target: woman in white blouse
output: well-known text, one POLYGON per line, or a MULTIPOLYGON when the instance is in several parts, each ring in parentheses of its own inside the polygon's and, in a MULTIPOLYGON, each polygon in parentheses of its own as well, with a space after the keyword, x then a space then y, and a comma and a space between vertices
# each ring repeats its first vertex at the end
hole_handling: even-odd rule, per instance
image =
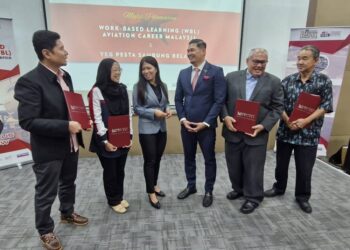
POLYGON ((131 116, 130 119, 130 144, 124 147, 116 147, 108 141, 108 116, 126 115, 130 114, 130 109, 127 89, 126 85, 119 82, 121 74, 121 69, 118 62, 110 58, 106 58, 101 61, 98 67, 96 82, 88 94, 90 115, 93 122, 93 131, 90 146, 90 151, 96 153, 100 160, 103 170, 103 180, 106 197, 108 203, 116 213, 125 213, 130 204, 123 199, 124 189, 124 178, 125 174, 124 170, 128 152, 132 142, 131 116))

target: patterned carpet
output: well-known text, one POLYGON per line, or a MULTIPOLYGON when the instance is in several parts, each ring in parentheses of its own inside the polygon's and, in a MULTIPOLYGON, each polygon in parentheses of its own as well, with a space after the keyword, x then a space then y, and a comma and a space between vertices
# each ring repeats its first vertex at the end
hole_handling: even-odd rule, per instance
MULTIPOLYGON (((198 193, 184 200, 178 200, 176 196, 186 185, 183 167, 183 155, 164 155, 160 172, 159 184, 167 196, 161 199, 162 208, 158 211, 150 206, 146 194, 142 166, 143 161, 141 156, 129 157, 126 165, 125 198, 131 203, 127 213, 123 215, 116 214, 107 205, 104 195, 102 180, 102 170, 96 157, 80 159, 77 186, 76 211, 90 218, 90 223, 85 227, 77 227, 59 223, 58 200, 53 204, 52 215, 56 223, 56 231, 65 249, 107 249, 134 250, 179 249, 183 250, 198 249, 329 249, 350 249, 350 202, 349 195, 350 177, 319 161, 314 166, 311 203, 313 207, 313 214, 304 214, 294 201, 294 188, 295 174, 294 161, 291 165, 287 193, 279 198, 266 198, 261 205, 253 214, 245 215, 238 212, 243 200, 229 201, 225 197, 230 188, 225 161, 223 154, 217 154, 218 172, 214 193, 214 204, 209 208, 202 208, 204 186, 203 158, 197 155, 197 185, 198 193)), ((15 168, 0 171, 0 249, 42 249, 34 226, 34 206, 33 201, 35 177, 30 166, 24 166, 22 170, 15 168)), ((265 168, 265 189, 270 188, 273 182, 275 155, 269 151, 265 168)))

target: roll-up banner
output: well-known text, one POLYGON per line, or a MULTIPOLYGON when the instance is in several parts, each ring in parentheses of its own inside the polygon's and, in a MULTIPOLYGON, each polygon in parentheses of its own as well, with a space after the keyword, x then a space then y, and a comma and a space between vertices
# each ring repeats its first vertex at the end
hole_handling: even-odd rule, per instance
POLYGON ((298 53, 301 47, 308 45, 315 45, 320 51, 320 57, 318 65, 316 67, 317 70, 329 76, 333 84, 333 108, 334 112, 325 115, 324 123, 322 128, 318 151, 318 155, 325 156, 327 147, 331 136, 332 128, 339 98, 341 87, 343 80, 350 44, 350 27, 314 27, 312 28, 301 28, 291 29, 291 36, 289 44, 286 72, 286 76, 291 74, 297 72, 296 62, 298 53))
POLYGON ((32 158, 29 141, 29 133, 21 129, 18 122, 17 108, 18 104, 14 97, 14 87, 20 73, 19 66, 16 56, 15 44, 13 32, 12 21, 11 19, 6 19, 0 18, 0 119, 3 123, 3 129, 0 135, 0 169, 7 168, 13 166, 17 166, 21 169, 22 164, 27 163, 32 161, 32 158))

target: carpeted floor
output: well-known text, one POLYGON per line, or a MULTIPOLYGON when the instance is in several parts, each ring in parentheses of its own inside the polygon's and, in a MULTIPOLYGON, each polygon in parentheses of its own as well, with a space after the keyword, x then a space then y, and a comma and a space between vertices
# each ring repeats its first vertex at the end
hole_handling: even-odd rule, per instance
MULTIPOLYGON (((197 157, 197 185, 198 193, 180 201, 175 197, 186 185, 183 167, 183 155, 164 155, 161 167, 159 184, 167 196, 161 199, 162 208, 157 210, 150 206, 145 191, 145 185, 142 167, 143 161, 141 156, 129 157, 127 161, 124 198, 129 201, 130 207, 127 213, 123 215, 116 214, 106 203, 102 181, 102 170, 97 158, 80 158, 77 185, 76 211, 90 218, 90 223, 85 227, 77 227, 59 223, 58 202, 56 198, 52 211, 52 215, 56 223, 55 231, 60 238, 65 249, 117 249, 134 250, 179 249, 183 250, 198 249, 316 249, 350 249, 350 177, 319 161, 315 165, 313 174, 311 203, 313 207, 313 214, 304 214, 294 201, 294 192, 295 170, 293 160, 290 169, 288 189, 285 195, 277 198, 266 198, 261 205, 253 214, 245 215, 238 212, 243 200, 229 201, 225 197, 230 188, 224 155, 217 154, 218 170, 214 193, 214 204, 209 208, 202 208, 202 202, 204 187, 204 172, 203 160, 200 153, 197 157)), ((22 170, 15 168, 0 171, 0 249, 42 249, 34 225, 34 204, 33 200, 35 179, 31 166, 24 166, 22 170)), ((269 151, 265 168, 265 189, 270 188, 274 180, 275 154, 269 151)))

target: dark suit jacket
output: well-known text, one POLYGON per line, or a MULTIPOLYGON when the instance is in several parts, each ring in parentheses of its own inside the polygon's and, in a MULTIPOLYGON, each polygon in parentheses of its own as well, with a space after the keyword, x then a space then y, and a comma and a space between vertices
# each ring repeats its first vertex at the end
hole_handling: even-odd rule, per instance
MULTIPOLYGON (((279 120, 283 110, 283 94, 280 82, 280 79, 273 75, 265 72, 259 79, 253 92, 250 98, 251 101, 255 101, 260 103, 260 108, 257 121, 257 124, 262 124, 266 130, 261 131, 255 138, 253 138, 240 132, 232 132, 228 130, 224 124, 223 126, 222 135, 227 141, 236 142, 243 140, 249 145, 261 145, 267 143, 268 137, 268 133, 273 127, 278 120, 279 120)), ((227 97, 221 113, 222 120, 226 116, 233 116, 235 108, 235 103, 237 99, 246 99, 246 70, 244 70, 228 73, 226 77, 227 87, 227 97)))
POLYGON ((225 99, 226 93, 226 86, 222 68, 206 62, 200 74, 194 92, 192 89, 191 78, 192 66, 185 69, 181 70, 178 78, 175 96, 175 102, 177 114, 180 120, 184 118, 192 122, 206 122, 212 127, 217 127, 217 117, 219 114, 225 99))
MULTIPOLYGON (((18 109, 19 123, 22 128, 30 132, 30 140, 32 151, 33 159, 35 163, 41 163, 56 160, 63 160, 71 149, 70 140, 68 112, 66 103, 62 89, 58 82, 55 74, 39 63, 36 68, 19 78, 15 86, 15 99, 19 101, 18 109)), ((64 78, 71 92, 73 89, 71 78, 66 71, 64 78)), ((79 144, 83 147, 82 137, 81 132, 77 136, 79 144)))

